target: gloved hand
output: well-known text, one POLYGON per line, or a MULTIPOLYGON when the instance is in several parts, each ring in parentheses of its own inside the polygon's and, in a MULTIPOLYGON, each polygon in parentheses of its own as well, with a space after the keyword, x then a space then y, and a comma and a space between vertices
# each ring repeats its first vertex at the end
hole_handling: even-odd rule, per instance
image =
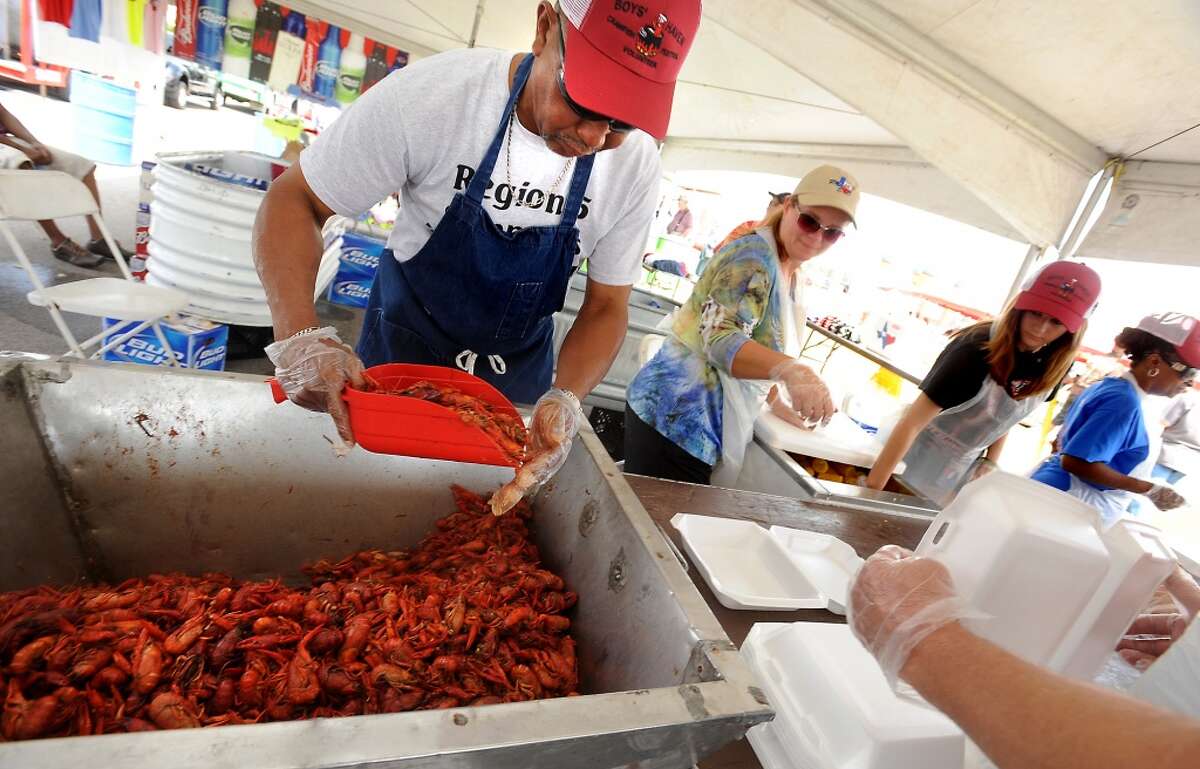
POLYGON ((511 509, 529 492, 549 480, 565 463, 573 442, 584 420, 584 415, 577 397, 566 389, 554 388, 543 395, 536 403, 528 433, 528 460, 516 471, 515 478, 492 495, 490 504, 493 515, 501 515, 511 509))
POLYGON ((291 401, 309 410, 329 413, 343 442, 350 448, 355 443, 351 429, 347 407, 341 398, 342 391, 348 385, 357 389, 368 389, 370 383, 364 372, 364 367, 352 349, 341 341, 333 327, 324 327, 315 331, 275 342, 265 348, 268 357, 276 366, 275 377, 291 401))
POLYGON ((934 560, 915 556, 908 550, 890 544, 876 552, 862 566, 849 592, 847 619, 855 635, 876 658, 893 688, 912 650, 924 639, 938 629, 961 618, 976 616, 956 594, 950 575, 945 566, 934 560))
POLYGON ((1151 490, 1146 495, 1161 511, 1168 511, 1181 507, 1187 504, 1186 499, 1170 486, 1159 484, 1155 484, 1151 490))
POLYGON ((1173 601, 1175 610, 1162 613, 1151 613, 1143 614, 1134 620, 1117 646, 1117 650, 1123 660, 1143 671, 1168 650, 1172 643, 1180 638, 1200 611, 1200 585, 1180 566, 1176 565, 1175 569, 1164 581, 1162 586, 1173 601))
POLYGON ((769 378, 778 384, 779 400, 793 412, 792 417, 782 416, 785 412, 777 410, 773 405, 773 410, 795 425, 811 429, 818 424, 827 424, 836 411, 827 386, 813 370, 795 360, 787 360, 775 366, 769 373, 769 378))
POLYGON ((986 476, 999 469, 997 464, 993 460, 983 457, 976 462, 972 472, 972 480, 977 480, 986 476))

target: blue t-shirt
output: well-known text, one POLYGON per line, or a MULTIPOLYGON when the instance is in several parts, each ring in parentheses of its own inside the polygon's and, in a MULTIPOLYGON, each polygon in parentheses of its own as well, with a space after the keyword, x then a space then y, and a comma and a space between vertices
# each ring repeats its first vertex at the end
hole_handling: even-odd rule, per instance
MULTIPOLYGON (((1071 475, 1061 467, 1060 457, 1065 454, 1087 462, 1102 462, 1118 472, 1128 474, 1146 459, 1149 453, 1149 439, 1145 428, 1139 395, 1133 383, 1123 378, 1106 378, 1088 388, 1075 402, 1067 417, 1059 439, 1060 449, 1034 471, 1032 478, 1064 491, 1069 489, 1071 475)), ((1110 487, 1088 483, 1095 488, 1107 491, 1110 487)))

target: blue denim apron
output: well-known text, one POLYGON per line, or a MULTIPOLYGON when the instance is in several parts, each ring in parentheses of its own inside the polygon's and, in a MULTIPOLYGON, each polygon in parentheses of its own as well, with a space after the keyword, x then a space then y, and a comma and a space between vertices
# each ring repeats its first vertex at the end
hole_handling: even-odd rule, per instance
POLYGON ((411 259, 399 264, 390 250, 384 252, 371 293, 357 353, 366 366, 395 362, 454 366, 487 380, 514 402, 532 403, 550 388, 553 363, 553 314, 562 309, 573 269, 579 233, 575 225, 594 160, 593 154, 577 159, 559 224, 525 228, 509 233, 494 223, 482 205, 517 99, 528 78, 534 60, 530 54, 519 65, 507 104, 491 144, 464 194, 457 193, 425 245, 411 259))

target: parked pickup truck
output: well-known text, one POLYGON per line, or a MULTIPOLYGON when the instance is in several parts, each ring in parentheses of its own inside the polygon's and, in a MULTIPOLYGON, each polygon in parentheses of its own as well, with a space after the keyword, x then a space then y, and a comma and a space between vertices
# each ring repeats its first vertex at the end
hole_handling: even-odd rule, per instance
POLYGON ((265 109, 271 100, 271 92, 267 86, 247 79, 219 72, 198 63, 171 56, 166 56, 166 84, 164 92, 164 103, 178 109, 186 108, 190 96, 207 99, 211 109, 218 109, 230 100, 246 104, 257 110, 265 109))

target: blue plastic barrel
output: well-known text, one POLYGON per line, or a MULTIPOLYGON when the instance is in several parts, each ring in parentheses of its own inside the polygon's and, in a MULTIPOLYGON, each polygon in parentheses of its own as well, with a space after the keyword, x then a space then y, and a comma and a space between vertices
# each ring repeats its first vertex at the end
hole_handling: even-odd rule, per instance
POLYGON ((134 122, 136 110, 136 93, 134 89, 121 86, 91 74, 72 70, 70 82, 70 101, 73 107, 76 130, 76 152, 91 160, 114 165, 133 165, 134 122))

